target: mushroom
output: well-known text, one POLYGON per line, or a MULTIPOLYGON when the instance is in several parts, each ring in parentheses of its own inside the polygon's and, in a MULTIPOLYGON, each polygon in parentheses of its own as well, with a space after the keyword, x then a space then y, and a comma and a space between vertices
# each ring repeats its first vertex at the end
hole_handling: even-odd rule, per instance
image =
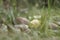
POLYGON ((49 23, 49 28, 56 30, 58 27, 58 25, 54 23, 49 23))
POLYGON ((24 24, 28 25, 29 24, 29 20, 27 18, 21 17, 17 17, 16 19, 17 23, 24 24))
POLYGON ((30 28, 29 30, 28 25, 22 24, 17 25, 13 26, 17 29, 19 29, 24 32, 29 33, 30 32, 30 28))
POLYGON ((29 27, 34 28, 38 28, 41 22, 37 19, 33 19, 30 23, 32 25, 29 27))

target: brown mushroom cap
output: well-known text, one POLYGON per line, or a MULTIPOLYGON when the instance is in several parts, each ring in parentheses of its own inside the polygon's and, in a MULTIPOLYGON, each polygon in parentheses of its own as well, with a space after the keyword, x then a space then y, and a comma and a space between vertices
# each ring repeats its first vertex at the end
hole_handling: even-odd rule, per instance
POLYGON ((29 24, 29 20, 27 18, 21 17, 17 17, 16 20, 18 23, 23 24, 29 24))
POLYGON ((49 23, 49 27, 52 29, 56 30, 58 26, 57 24, 53 23, 49 23))

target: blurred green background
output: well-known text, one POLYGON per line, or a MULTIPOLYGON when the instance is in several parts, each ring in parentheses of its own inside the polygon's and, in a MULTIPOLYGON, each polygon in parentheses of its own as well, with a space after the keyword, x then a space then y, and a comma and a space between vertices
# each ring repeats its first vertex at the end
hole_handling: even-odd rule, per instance
POLYGON ((60 40, 60 0, 0 0, 0 36, 1 34, 0 39, 1 40, 60 40), (16 29, 14 29, 14 25, 18 25, 19 24, 15 21, 17 21, 16 18, 18 17, 27 18, 31 23, 28 25, 26 25, 30 27, 28 28, 32 31, 29 33, 28 33, 21 31, 16 31, 16 29), (34 25, 32 21, 33 19, 33 22, 36 18, 37 20, 37 24, 35 20, 34 25), (6 27, 7 25, 7 29, 6 27), (31 28, 32 27, 34 28, 31 28))

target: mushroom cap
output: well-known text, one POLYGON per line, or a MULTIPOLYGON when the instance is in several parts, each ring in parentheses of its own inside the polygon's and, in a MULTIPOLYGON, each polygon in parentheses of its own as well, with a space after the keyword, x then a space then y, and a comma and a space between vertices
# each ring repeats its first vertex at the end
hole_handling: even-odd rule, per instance
POLYGON ((56 30, 58 27, 58 25, 54 23, 49 23, 49 28, 56 30))
POLYGON ((34 28, 40 27, 39 26, 41 22, 37 19, 33 19, 30 23, 31 23, 31 27, 34 28))
POLYGON ((14 27, 21 30, 21 31, 25 31, 29 29, 28 26, 29 25, 21 24, 19 25, 15 25, 14 27))
POLYGON ((21 17, 17 17, 16 20, 17 22, 23 24, 27 24, 25 25, 29 24, 29 20, 27 18, 21 17))

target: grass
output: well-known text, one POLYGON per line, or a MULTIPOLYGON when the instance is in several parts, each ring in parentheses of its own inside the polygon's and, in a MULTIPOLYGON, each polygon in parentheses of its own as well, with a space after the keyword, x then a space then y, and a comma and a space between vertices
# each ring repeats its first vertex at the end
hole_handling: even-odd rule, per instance
POLYGON ((51 15, 48 14, 48 9, 46 8, 38 9, 34 7, 33 8, 33 9, 28 11, 28 13, 26 14, 22 14, 18 13, 17 15, 16 9, 15 11, 13 8, 11 12, 11 10, 7 12, 5 12, 1 11, 0 14, 1 19, 4 18, 5 22, 2 23, 7 24, 11 24, 12 26, 12 20, 15 24, 15 18, 16 16, 17 18, 18 14, 21 14, 19 16, 21 16, 26 17, 30 20, 34 19, 34 17, 35 15, 42 16, 40 20, 40 18, 38 19, 42 22, 40 27, 39 25, 39 29, 36 30, 32 29, 31 28, 32 32, 29 34, 28 34, 24 32, 16 32, 18 33, 14 32, 9 33, 11 32, 2 32, 0 33, 1 37, 0 35, 0 40, 60 40, 60 29, 56 31, 59 31, 56 33, 55 34, 54 30, 46 28, 48 27, 48 23, 51 22, 53 22, 56 16, 57 17, 58 15, 58 19, 56 20, 59 20, 60 16, 60 9, 56 8, 58 9, 54 9, 54 8, 49 10, 52 10, 50 11, 51 15), (30 19, 28 18, 31 17, 30 19), (24 15, 25 16, 23 16, 23 15, 24 15))

